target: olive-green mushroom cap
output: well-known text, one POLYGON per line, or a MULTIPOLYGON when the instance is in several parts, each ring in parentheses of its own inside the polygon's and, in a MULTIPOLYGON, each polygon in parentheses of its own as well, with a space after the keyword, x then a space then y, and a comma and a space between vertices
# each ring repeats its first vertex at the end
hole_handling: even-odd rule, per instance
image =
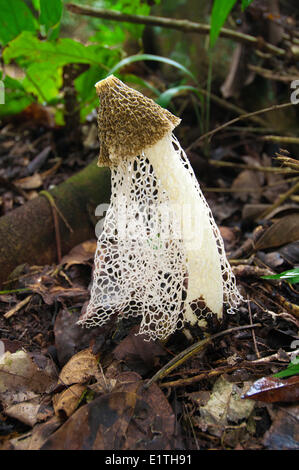
POLYGON ((98 113, 98 119, 100 146, 100 153, 98 161, 98 166, 107 166, 116 165, 123 159, 133 158, 142 153, 145 149, 154 145, 168 133, 171 131, 182 121, 167 110, 162 108, 151 99, 143 95, 139 92, 129 87, 111 74, 109 77, 96 83, 96 90, 100 100, 100 105, 98 113))

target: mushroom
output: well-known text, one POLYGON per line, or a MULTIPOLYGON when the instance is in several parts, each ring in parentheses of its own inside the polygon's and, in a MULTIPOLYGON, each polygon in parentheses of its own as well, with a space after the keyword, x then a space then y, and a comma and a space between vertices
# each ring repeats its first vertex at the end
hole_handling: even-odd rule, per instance
POLYGON ((88 326, 103 325, 114 315, 123 317, 143 315, 139 332, 145 334, 147 339, 163 339, 188 322, 193 324, 206 315, 216 314, 221 319, 224 303, 228 308, 228 312, 233 313, 243 299, 237 289, 235 277, 227 260, 222 238, 186 155, 172 131, 180 123, 180 119, 137 91, 127 86, 114 76, 110 76, 95 85, 100 101, 98 119, 100 146, 98 166, 109 166, 111 170, 111 183, 112 191, 110 205, 105 218, 103 230, 99 237, 95 257, 91 296, 86 311, 80 318, 78 323, 88 326))

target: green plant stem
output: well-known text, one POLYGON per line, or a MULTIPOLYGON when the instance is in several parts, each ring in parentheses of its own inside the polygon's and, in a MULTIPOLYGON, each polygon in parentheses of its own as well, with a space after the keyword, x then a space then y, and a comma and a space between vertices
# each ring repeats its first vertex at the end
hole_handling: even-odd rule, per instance
MULTIPOLYGON (((209 51, 208 55, 209 61, 208 69, 207 84, 207 90, 206 111, 205 133, 208 133, 210 128, 210 106, 211 88, 212 84, 213 64, 213 52, 210 48, 209 51)), ((208 140, 206 143, 205 149, 205 153, 208 158, 209 155, 210 145, 208 140)))

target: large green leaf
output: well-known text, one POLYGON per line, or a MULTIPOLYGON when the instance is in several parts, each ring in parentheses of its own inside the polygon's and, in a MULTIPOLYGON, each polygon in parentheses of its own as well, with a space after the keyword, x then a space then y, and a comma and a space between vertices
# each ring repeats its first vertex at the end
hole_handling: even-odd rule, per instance
POLYGON ((109 72, 109 74, 112 74, 119 70, 123 67, 137 61, 156 61, 164 63, 175 67, 179 69, 191 78, 196 82, 197 81, 195 77, 190 70, 181 64, 171 59, 155 55, 149 54, 138 54, 126 58, 117 63, 109 72))
POLYGON ((59 90, 62 85, 62 67, 51 66, 46 63, 34 63, 27 68, 26 72, 26 76, 23 81, 23 85, 25 89, 28 93, 32 93, 37 97, 39 102, 45 104, 58 97, 59 90))
POLYGON ((44 25, 47 32, 51 27, 54 28, 59 25, 62 14, 62 10, 63 6, 61 0, 40 0, 40 16, 39 20, 41 25, 44 25))
POLYGON ((27 93, 20 81, 10 77, 6 75, 4 80, 5 90, 5 103, 0 105, 0 117, 6 116, 19 113, 25 109, 29 105, 34 101, 33 97, 27 93))
POLYGON ((23 31, 35 31, 38 27, 36 20, 24 1, 20 0, 0 0, 0 44, 5 45, 10 41, 15 38, 23 31))
POLYGON ((219 35, 220 31, 226 20, 229 14, 236 3, 237 0, 214 0, 211 19, 210 43, 210 46, 213 47, 214 46, 219 35))
POLYGON ((89 67, 89 69, 81 74, 76 78, 74 82, 77 93, 78 100, 80 108, 80 117, 82 122, 84 122, 85 118, 91 111, 97 107, 98 103, 98 97, 94 86, 96 82, 100 80, 105 77, 106 73, 101 67, 96 65, 89 67))
POLYGON ((43 62, 55 67, 63 66, 70 63, 100 64, 103 54, 107 55, 107 51, 100 45, 94 45, 86 46, 72 39, 66 38, 60 39, 56 41, 41 41, 30 32, 24 31, 6 47, 3 53, 4 61, 7 63, 14 59, 19 59, 24 66, 34 62, 43 62))

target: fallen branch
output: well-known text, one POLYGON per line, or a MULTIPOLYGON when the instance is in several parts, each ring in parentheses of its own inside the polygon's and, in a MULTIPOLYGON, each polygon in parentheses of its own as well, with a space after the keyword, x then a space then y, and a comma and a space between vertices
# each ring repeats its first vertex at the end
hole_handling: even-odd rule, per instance
POLYGON ((228 329, 215 334, 209 337, 199 341, 192 345, 188 348, 183 351, 173 358, 156 373, 144 386, 144 388, 148 388, 151 384, 164 377, 168 375, 171 371, 180 366, 190 358, 206 347, 206 345, 210 343, 216 339, 225 335, 246 329, 249 329, 262 326, 259 322, 255 324, 247 325, 228 329))
MULTIPOLYGON (((209 163, 210 165, 218 167, 229 167, 231 168, 247 170, 260 172, 280 174, 298 174, 298 170, 297 170, 290 168, 286 168, 272 167, 257 165, 250 165, 239 163, 230 162, 226 161, 210 160, 209 163)), ((192 143, 192 145, 186 150, 190 150, 190 149, 193 145, 192 143)))
MULTIPOLYGON (((69 11, 75 14, 83 15, 115 21, 164 27, 166 28, 178 30, 189 33, 206 34, 206 35, 210 34, 210 25, 200 23, 192 22, 188 20, 180 20, 162 17, 137 15, 122 13, 118 11, 94 8, 86 6, 82 6, 77 4, 70 3, 65 5, 69 11)), ((220 32, 220 36, 238 41, 278 56, 286 56, 286 50, 277 47, 265 41, 260 37, 257 38, 253 36, 225 28, 222 28, 220 32)))
POLYGON ((203 135, 197 139, 188 147, 187 151, 190 150, 197 145, 203 140, 207 138, 209 138, 210 139, 213 135, 222 130, 241 120, 246 119, 248 119, 261 114, 272 111, 282 109, 293 106, 295 105, 291 102, 287 102, 289 103, 284 103, 279 105, 275 105, 250 113, 245 114, 231 120, 211 131, 203 135))
MULTIPOLYGON (((57 228, 54 223, 52 211, 52 206, 47 198, 43 196, 39 196, 4 216, 0 217, 0 285, 5 281, 14 268, 23 263, 42 265, 56 263, 57 255, 57 248, 56 244, 57 228)), ((110 173, 108 168, 97 168, 95 161, 83 170, 49 192, 55 202, 55 206, 60 218, 67 221, 69 226, 62 221, 59 225, 59 243, 62 256, 77 244, 85 240, 95 237, 94 225, 89 214, 93 215, 97 205, 104 202, 109 202, 110 194, 110 173)))

